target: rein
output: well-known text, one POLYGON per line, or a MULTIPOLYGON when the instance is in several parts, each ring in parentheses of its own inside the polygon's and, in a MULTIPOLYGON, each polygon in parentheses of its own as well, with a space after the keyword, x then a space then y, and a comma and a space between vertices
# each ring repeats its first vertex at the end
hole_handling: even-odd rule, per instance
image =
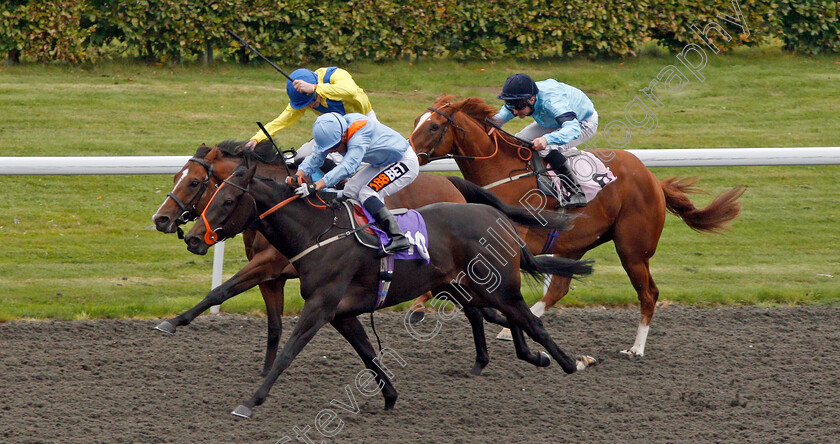
MULTIPOLYGON (((217 189, 211 198, 200 217, 204 223, 206 232, 205 231, 204 242, 211 246, 220 241, 218 233, 212 229, 206 216, 206 212, 217 195, 220 190, 226 185, 232 186, 246 193, 250 192, 248 188, 236 184, 229 181, 233 174, 233 172, 217 189)), ((326 240, 317 242, 313 245, 307 248, 297 255, 289 259, 290 264, 295 262, 313 251, 319 248, 352 235, 373 225, 373 221, 369 223, 351 230, 341 233, 326 240)), ((259 220, 264 220, 268 216, 301 197, 302 196, 296 194, 278 203, 258 216, 259 220)), ((217 230, 223 229, 224 223, 232 216, 232 212, 221 224, 217 230)), ((306 199, 309 204, 317 208, 327 208, 327 205, 321 206, 313 204, 306 199)), ((324 201, 318 196, 322 202, 324 201)))
MULTIPOLYGON (((323 241, 318 241, 313 245, 307 248, 300 253, 289 259, 289 263, 293 263, 315 250, 334 242, 350 236, 369 227, 375 223, 370 222, 364 225, 348 231, 346 231, 323 241)), ((282 201, 263 213, 258 217, 262 220, 266 217, 271 214, 300 197, 300 195, 296 195, 282 201)), ((321 206, 309 204, 317 208, 322 208, 321 206)))

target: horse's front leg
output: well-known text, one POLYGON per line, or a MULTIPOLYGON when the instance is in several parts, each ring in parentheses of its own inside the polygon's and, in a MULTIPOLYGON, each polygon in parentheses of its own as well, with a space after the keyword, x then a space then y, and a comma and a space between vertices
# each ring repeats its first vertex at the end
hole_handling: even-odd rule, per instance
POLYGON ((276 357, 280 339, 282 334, 282 317, 284 310, 284 289, 285 279, 275 279, 266 281, 259 284, 260 290, 266 305, 267 321, 267 342, 263 368, 260 374, 263 377, 267 375, 276 357))
POLYGON ((398 394, 387 375, 375 361, 377 356, 362 325, 356 317, 350 317, 337 320, 333 320, 331 323, 336 329, 353 347, 364 363, 367 368, 375 373, 377 382, 380 386, 385 400, 385 410, 389 410, 393 408, 397 399, 398 394))
POLYGON ((325 293, 317 293, 306 299, 298 322, 262 384, 250 399, 235 408, 232 414, 239 417, 250 418, 254 407, 263 403, 272 387, 282 372, 286 369, 305 346, 314 336, 320 328, 333 319, 338 299, 326 297, 325 293))
MULTIPOLYGON (((243 268, 232 277, 208 293, 205 298, 192 308, 171 319, 161 322, 156 329, 169 334, 174 334, 177 327, 187 325, 202 313, 214 305, 220 305, 225 301, 247 290, 268 279, 281 277, 281 276, 271 271, 277 268, 272 262, 274 256, 266 252, 254 256, 243 268)), ((279 283, 280 286, 284 285, 286 279, 282 279, 279 283)), ((296 277, 283 275, 282 277, 296 277)))

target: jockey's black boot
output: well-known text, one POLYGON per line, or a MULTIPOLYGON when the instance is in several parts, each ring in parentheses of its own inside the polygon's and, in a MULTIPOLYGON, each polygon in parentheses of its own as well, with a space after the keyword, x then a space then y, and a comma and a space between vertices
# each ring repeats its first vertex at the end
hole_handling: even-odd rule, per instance
POLYGON ((363 204, 368 211, 373 216, 378 227, 391 237, 391 242, 382 247, 382 253, 387 255, 406 250, 411 247, 411 243, 405 236, 394 217, 379 199, 371 197, 367 199, 363 204))
POLYGON ((586 197, 582 191, 576 178, 566 165, 566 158, 561 154, 559 150, 552 149, 544 158, 550 165, 552 169, 561 179, 565 178, 563 181, 570 193, 568 200, 565 204, 562 202, 557 206, 583 207, 587 205, 586 197))

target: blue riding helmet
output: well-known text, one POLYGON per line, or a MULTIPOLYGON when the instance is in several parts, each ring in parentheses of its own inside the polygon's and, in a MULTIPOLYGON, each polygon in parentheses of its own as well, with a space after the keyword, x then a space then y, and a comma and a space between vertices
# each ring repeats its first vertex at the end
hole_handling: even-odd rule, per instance
POLYGON ((536 95, 539 91, 536 84, 532 78, 526 74, 518 73, 507 78, 503 87, 502 92, 497 98, 506 101, 512 101, 526 99, 536 95))
MULTIPOLYGON (((293 109, 300 109, 305 107, 311 103, 315 99, 316 95, 314 94, 305 94, 297 91, 293 86, 293 80, 287 80, 286 89, 290 100, 290 104, 293 109)), ((312 84, 317 84, 318 80, 317 76, 313 71, 303 68, 299 68, 291 73, 290 77, 294 80, 302 80, 312 84)))
POLYGON ((312 128, 313 136, 316 145, 315 150, 320 151, 328 150, 334 147, 341 141, 343 134, 347 131, 348 127, 347 123, 344 117, 337 113, 325 113, 318 117, 315 121, 312 128))

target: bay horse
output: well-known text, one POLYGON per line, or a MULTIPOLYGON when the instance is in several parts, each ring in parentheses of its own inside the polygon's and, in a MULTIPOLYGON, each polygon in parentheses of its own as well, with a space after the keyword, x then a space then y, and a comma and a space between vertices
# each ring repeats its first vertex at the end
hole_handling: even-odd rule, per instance
MULTIPOLYGON (((191 251, 195 252, 253 226, 283 255, 290 257, 299 273, 304 304, 299 320, 262 384, 255 394, 231 413, 250 419, 254 407, 264 402, 273 384, 320 328, 329 322, 351 344, 368 369, 374 373, 388 409, 393 408, 398 395, 386 374, 375 361, 374 351, 357 316, 406 301, 428 291, 434 291, 462 307, 472 326, 476 348, 476 360, 473 370, 483 368, 488 361, 480 308, 489 307, 499 311, 516 337, 524 332, 544 347, 566 373, 573 373, 595 363, 593 358, 572 359, 553 342, 539 320, 528 309, 520 292, 521 280, 520 269, 532 274, 544 273, 570 277, 591 274, 591 265, 585 262, 546 256, 537 258, 522 247, 512 228, 505 229, 498 239, 510 254, 506 257, 493 256, 493 261, 484 260, 484 267, 493 275, 492 287, 487 279, 477 278, 472 265, 489 251, 485 237, 510 218, 519 224, 565 228, 570 218, 558 213, 546 215, 551 220, 541 220, 523 209, 499 203, 503 211, 488 205, 472 204, 436 203, 419 209, 426 223, 430 265, 421 260, 396 260, 391 288, 383 300, 376 293, 381 270, 376 251, 341 236, 351 222, 343 211, 320 204, 311 197, 302 198, 283 182, 255 175, 259 159, 247 157, 217 189, 201 216, 186 236, 191 251), (326 240, 332 234, 340 235, 326 240)), ((537 366, 548 366, 548 360, 519 349, 525 342, 515 341, 518 356, 537 366)))
MULTIPOLYGON (((586 207, 565 210, 581 216, 570 231, 549 233, 544 230, 524 230, 521 234, 533 254, 549 253, 572 259, 580 259, 588 251, 612 239, 621 263, 639 297, 641 316, 633 345, 620 353, 638 357, 644 356, 646 341, 659 292, 649 270, 649 260, 655 253, 664 224, 666 211, 678 216, 692 229, 703 232, 720 232, 740 213, 740 205, 737 200, 745 190, 743 186, 738 186, 718 196, 705 208, 697 209, 685 194, 700 191, 693 186, 697 179, 672 178, 659 181, 634 154, 625 151, 597 149, 596 154, 614 173, 616 180, 604 187, 586 207)), ((492 191, 507 203, 520 205, 533 198, 537 187, 537 174, 528 164, 534 152, 513 136, 499 131, 486 120, 496 115, 496 109, 479 98, 470 98, 454 103, 455 96, 442 94, 416 122, 410 141, 418 155, 421 165, 440 158, 454 158, 465 179, 482 187, 493 183, 492 191)), ((539 317, 568 293, 570 282, 568 278, 555 276, 543 298, 530 309, 539 317)), ((545 197, 547 205, 557 205, 556 199, 545 197)), ((499 339, 505 339, 503 330, 499 339)))
MULTIPOLYGON (((258 285, 266 306, 268 330, 265 358, 261 376, 266 376, 275 358, 282 332, 282 317, 284 310, 284 288, 286 280, 298 278, 298 273, 285 256, 276 249, 255 229, 249 228, 242 232, 246 255, 249 261, 243 268, 222 284, 209 292, 200 303, 175 318, 175 323, 164 322, 156 327, 160 330, 173 335, 177 326, 186 325, 207 309, 258 285)), ((179 172, 174 175, 173 188, 152 218, 157 230, 166 233, 173 233, 180 230, 179 226, 197 218, 203 210, 219 183, 229 176, 242 159, 242 153, 238 150, 244 142, 225 141, 212 148, 202 144, 179 172)), ((399 192, 387 197, 385 201, 388 208, 418 208, 429 203, 440 202, 465 203, 465 199, 458 189, 444 176, 421 173, 414 182, 399 192)), ((261 175, 282 181, 288 173, 286 169, 277 164, 262 163, 258 166, 261 175)), ((270 141, 263 141, 253 149, 261 158, 270 159, 275 156, 270 141)))

